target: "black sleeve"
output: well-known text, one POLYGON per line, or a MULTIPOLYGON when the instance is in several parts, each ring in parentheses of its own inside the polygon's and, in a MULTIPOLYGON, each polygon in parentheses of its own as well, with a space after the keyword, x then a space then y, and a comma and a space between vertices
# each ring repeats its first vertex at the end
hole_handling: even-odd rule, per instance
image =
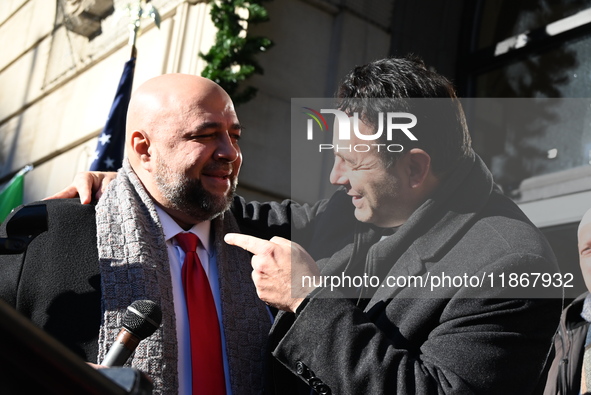
POLYGON ((254 236, 265 239, 269 239, 275 236, 292 239, 293 232, 302 233, 313 225, 315 217, 323 209, 325 201, 321 201, 312 206, 305 204, 299 204, 291 200, 285 200, 281 203, 277 202, 246 202, 241 196, 235 196, 231 210, 242 232, 254 236))

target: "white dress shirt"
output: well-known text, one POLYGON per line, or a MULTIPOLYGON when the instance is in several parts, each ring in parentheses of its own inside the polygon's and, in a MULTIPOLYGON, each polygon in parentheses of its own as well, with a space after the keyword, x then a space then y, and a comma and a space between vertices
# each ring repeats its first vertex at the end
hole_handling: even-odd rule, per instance
MULTIPOLYGON (((189 324, 182 280, 182 265, 184 261, 185 253, 178 245, 174 237, 184 231, 164 210, 157 206, 155 206, 162 225, 168 252, 176 321, 176 326, 178 346, 178 369, 179 395, 190 395, 192 391, 191 356, 189 324)), ((226 394, 231 395, 229 369, 225 339, 222 323, 222 308, 218 277, 218 271, 215 251, 211 237, 211 221, 206 221, 195 225, 188 231, 197 235, 200 241, 197 253, 209 281, 217 312, 221 336, 226 389, 226 394)))

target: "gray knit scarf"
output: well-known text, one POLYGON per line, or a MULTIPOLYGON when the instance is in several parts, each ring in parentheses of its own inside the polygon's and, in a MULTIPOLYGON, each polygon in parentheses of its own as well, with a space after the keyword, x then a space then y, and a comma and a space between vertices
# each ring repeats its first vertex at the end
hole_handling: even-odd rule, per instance
POLYGON ((126 308, 133 302, 140 299, 149 299, 159 304, 163 312, 162 325, 154 334, 141 342, 127 364, 142 371, 154 381, 154 394, 178 394, 177 367, 177 348, 175 318, 168 255, 162 228, 154 204, 126 159, 115 180, 111 182, 96 207, 97 240, 102 292, 102 322, 99 335, 98 361, 102 361, 119 332, 126 308))

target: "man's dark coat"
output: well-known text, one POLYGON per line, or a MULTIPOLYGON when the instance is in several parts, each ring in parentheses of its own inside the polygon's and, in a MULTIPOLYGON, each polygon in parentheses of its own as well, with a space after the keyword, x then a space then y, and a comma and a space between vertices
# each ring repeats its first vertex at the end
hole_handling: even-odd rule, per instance
MULTIPOLYGON (((376 276, 383 280, 377 287, 331 289, 330 285, 315 290, 296 314, 280 313, 271 331, 270 341, 274 358, 291 373, 321 393, 346 394, 433 394, 437 393, 526 394, 534 392, 540 378, 561 313, 561 279, 553 253, 544 237, 512 201, 500 193, 483 163, 477 157, 458 168, 420 208, 395 233, 380 240, 383 235, 379 229, 355 220, 350 197, 342 190, 335 193, 331 199, 310 207, 286 203, 281 206, 244 206, 242 211, 234 210, 240 224, 253 228, 265 217, 271 217, 276 226, 282 216, 291 215, 294 240, 300 242, 320 264, 323 275, 376 276), (423 286, 399 287, 385 281, 419 275, 426 281, 423 286), (456 278, 456 286, 431 288, 430 278, 456 278), (547 274, 557 279, 551 287, 542 287, 541 278, 533 288, 534 273, 547 274), (509 280, 524 273, 530 281, 527 286, 522 276, 518 287, 510 287, 509 280), (460 285, 458 279, 472 280, 460 285)), ((288 394, 297 386, 283 382, 282 368, 275 364, 275 393, 288 394)))

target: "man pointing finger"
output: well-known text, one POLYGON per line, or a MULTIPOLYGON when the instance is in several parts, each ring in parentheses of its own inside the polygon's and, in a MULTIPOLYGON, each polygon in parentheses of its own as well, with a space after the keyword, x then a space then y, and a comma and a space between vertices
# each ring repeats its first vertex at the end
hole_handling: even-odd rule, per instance
POLYGON ((234 233, 227 233, 224 240, 229 244, 243 248, 254 255, 251 261, 253 269, 252 276, 259 298, 269 305, 283 311, 295 312, 304 299, 314 288, 309 284, 305 288, 302 279, 305 275, 311 278, 319 273, 319 269, 312 257, 299 245, 281 237, 274 237, 269 241, 252 236, 234 233))

